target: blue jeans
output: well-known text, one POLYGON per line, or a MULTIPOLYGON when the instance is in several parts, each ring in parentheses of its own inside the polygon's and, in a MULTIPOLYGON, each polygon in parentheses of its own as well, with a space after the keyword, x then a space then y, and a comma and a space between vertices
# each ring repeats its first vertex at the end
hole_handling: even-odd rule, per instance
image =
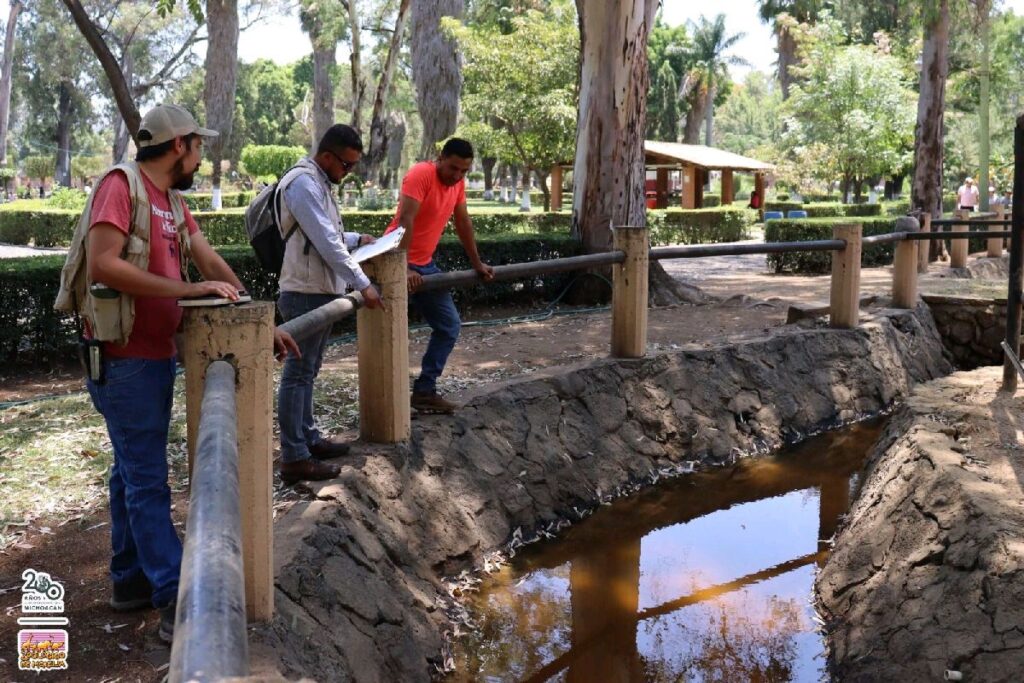
MULTIPOLYGON (((410 300, 431 328, 432 332, 422 360, 421 373, 413 384, 413 392, 418 393, 434 393, 436 389, 436 382, 444 370, 447 360, 457 341, 461 326, 461 321, 450 292, 446 289, 410 294, 410 300)), ((422 275, 428 275, 442 272, 433 261, 424 266, 409 265, 408 267, 422 275)))
POLYGON ((100 386, 87 380, 87 386, 94 405, 105 419, 114 454, 109 483, 111 523, 112 558, 110 566, 112 580, 116 583, 127 582, 143 573, 151 585, 153 605, 160 607, 176 599, 183 547, 173 525, 170 512, 170 489, 168 483, 167 443, 176 366, 176 359, 152 360, 136 358, 109 358, 104 361, 106 382, 100 386))
MULTIPOLYGON (((295 462, 310 458, 309 447, 319 442, 321 438, 313 417, 313 384, 321 368, 323 356, 331 330, 330 326, 298 343, 302 358, 289 355, 284 362, 278 393, 278 414, 282 462, 295 462)), ((279 295, 278 308, 285 321, 292 319, 332 301, 339 297, 329 294, 310 294, 284 291, 279 295)))

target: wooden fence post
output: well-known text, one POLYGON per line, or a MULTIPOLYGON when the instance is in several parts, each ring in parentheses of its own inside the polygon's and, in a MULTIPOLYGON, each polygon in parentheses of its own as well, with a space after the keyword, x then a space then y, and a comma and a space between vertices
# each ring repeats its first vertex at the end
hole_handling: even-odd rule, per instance
MULTIPOLYGON (((917 268, 919 274, 928 273, 929 257, 931 250, 931 241, 924 241, 918 250, 918 263, 917 268)), ((931 225, 932 217, 930 213, 924 212, 922 215, 922 222, 920 228, 921 232, 927 233, 931 233, 931 225)))
MULTIPOLYGON (((950 268, 966 268, 968 252, 968 239, 951 239, 950 256, 950 268)), ((959 223, 952 226, 952 230, 954 233, 967 231, 969 226, 965 223, 959 223)), ((970 212, 960 210, 957 213, 957 219, 969 219, 970 212)))
POLYGON ((614 249, 623 251, 626 255, 624 263, 613 265, 612 334, 611 355, 617 358, 642 358, 645 354, 647 337, 649 244, 647 227, 620 226, 613 229, 614 249))
POLYGON ((194 456, 207 366, 214 360, 229 359, 236 368, 236 394, 239 465, 239 492, 242 521, 242 547, 247 618, 252 621, 269 621, 273 615, 273 608, 272 416, 274 304, 266 302, 254 302, 236 306, 190 308, 185 310, 184 321, 185 344, 182 355, 186 372, 187 443, 191 473, 194 456))
POLYGON ((834 226, 832 238, 846 240, 846 249, 832 252, 832 269, 830 303, 830 325, 835 328, 855 328, 859 321, 859 297, 862 243, 862 224, 840 224, 834 226))
POLYGON ((376 281, 385 300, 387 310, 361 308, 357 314, 360 432, 360 437, 367 442, 392 443, 408 440, 411 433, 408 332, 407 254, 405 250, 394 250, 371 259, 363 267, 367 274, 376 281))
MULTIPOLYGON (((917 272, 919 243, 914 240, 904 240, 896 244, 894 256, 893 291, 892 295, 894 308, 912 309, 916 306, 917 292, 917 272)), ((896 220, 896 232, 918 233, 918 221, 911 217, 902 217, 896 220)))
MULTIPOLYGON (((994 258, 998 258, 1002 256, 1004 240, 1006 238, 996 237, 987 239, 987 257, 994 258)), ((998 220, 1003 220, 1005 215, 1005 206, 998 204, 993 207, 996 215, 994 216, 998 220)), ((998 230, 1005 229, 1005 226, 991 226, 987 229, 998 230)))

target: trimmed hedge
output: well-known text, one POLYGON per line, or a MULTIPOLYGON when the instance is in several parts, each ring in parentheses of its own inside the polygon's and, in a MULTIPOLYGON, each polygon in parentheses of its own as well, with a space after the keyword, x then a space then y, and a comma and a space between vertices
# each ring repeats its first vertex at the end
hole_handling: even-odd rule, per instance
POLYGON ((765 211, 781 211, 785 214, 791 210, 804 210, 804 205, 799 202, 777 201, 766 201, 763 207, 765 211))
MULTIPOLYGON (((782 242, 832 239, 834 225, 843 221, 831 218, 805 219, 780 219, 766 221, 765 242, 782 242)), ((831 269, 831 252, 818 251, 769 254, 767 260, 769 268, 776 273, 788 272, 793 273, 816 274, 828 273, 831 269)), ((893 243, 877 245, 868 245, 864 247, 862 255, 862 267, 872 267, 891 264, 893 256, 893 243)), ((858 221, 863 227, 863 236, 895 232, 896 217, 866 217, 858 221)))
POLYGON ((81 211, 55 209, 25 210, 0 210, 0 242, 21 245, 27 245, 31 242, 40 247, 47 247, 65 245, 69 243, 81 211))
POLYGON ((757 211, 730 206, 726 207, 690 210, 672 209, 648 211, 647 216, 651 246, 658 246, 672 244, 702 244, 740 241, 746 238, 749 227, 757 221, 757 211))
MULTIPOLYGON (((0 286, 5 295, 0 300, 0 358, 11 363, 20 357, 42 363, 57 358, 69 359, 74 357, 75 324, 72 317, 57 313, 52 307, 59 287, 59 277, 65 256, 40 256, 0 260, 0 286)), ((495 265, 576 255, 580 246, 567 235, 518 236, 482 237, 478 240, 480 253, 487 262, 495 265)), ((479 303, 507 302, 553 298, 570 282, 574 273, 541 276, 528 280, 498 283, 457 290, 454 295, 461 306, 479 303)), ((222 246, 218 250, 256 299, 274 300, 277 295, 277 279, 262 270, 249 246, 222 246)), ((447 237, 441 240, 436 257, 438 265, 445 270, 469 269, 470 265, 457 238, 447 237)), ((193 267, 193 279, 199 278, 193 267)))
MULTIPOLYGON (((255 197, 256 191, 241 191, 243 192, 226 193, 222 193, 221 197, 222 201, 222 208, 246 208, 255 197)), ((212 193, 188 193, 183 195, 190 210, 194 212, 197 211, 210 211, 212 208, 212 193)))
POLYGON ((804 205, 803 210, 807 211, 809 218, 840 217, 847 217, 882 216, 882 208, 881 204, 845 204, 837 202, 831 203, 812 203, 804 205))

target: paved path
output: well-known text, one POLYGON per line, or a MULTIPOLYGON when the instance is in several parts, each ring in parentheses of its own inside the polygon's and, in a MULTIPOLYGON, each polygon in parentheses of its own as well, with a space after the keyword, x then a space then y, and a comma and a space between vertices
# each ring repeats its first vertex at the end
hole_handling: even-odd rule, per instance
POLYGON ((62 255, 67 253, 67 249, 59 247, 45 248, 37 248, 20 245, 13 245, 4 243, 0 243, 0 258, 16 258, 29 256, 46 255, 62 255))

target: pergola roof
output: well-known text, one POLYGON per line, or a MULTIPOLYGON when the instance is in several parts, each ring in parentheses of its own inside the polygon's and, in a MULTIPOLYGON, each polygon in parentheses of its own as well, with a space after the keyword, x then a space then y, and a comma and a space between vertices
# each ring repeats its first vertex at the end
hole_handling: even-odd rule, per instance
POLYGON ((677 166, 681 164, 693 166, 708 170, 729 170, 750 172, 773 171, 773 165, 727 151, 707 146, 645 140, 645 166, 677 166))

